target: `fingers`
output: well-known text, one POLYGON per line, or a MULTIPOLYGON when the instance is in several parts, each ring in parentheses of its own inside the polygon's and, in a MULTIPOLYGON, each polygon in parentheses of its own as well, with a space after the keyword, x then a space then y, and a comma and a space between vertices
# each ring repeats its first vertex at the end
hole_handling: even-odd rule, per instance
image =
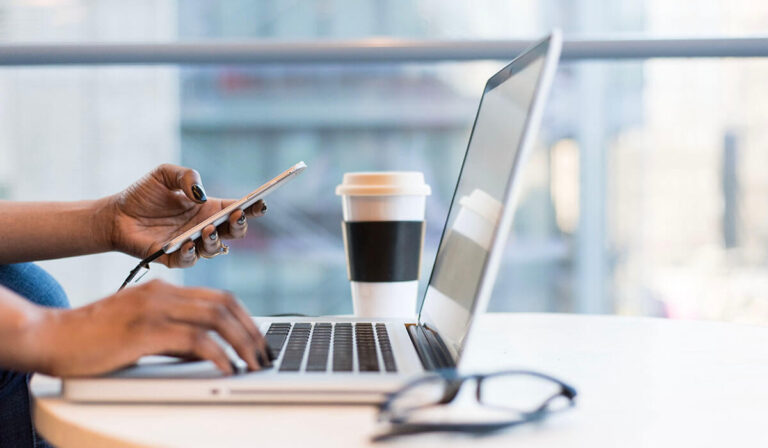
POLYGON ((185 268, 193 266, 196 262, 198 257, 198 253, 195 242, 189 241, 182 245, 180 249, 170 254, 169 267, 174 268, 185 268))
POLYGON ((267 209, 267 204, 263 200, 259 200, 251 206, 245 209, 245 213, 247 217, 258 217, 262 216, 266 213, 267 209))
POLYGON ((223 237, 230 239, 239 239, 244 238, 247 232, 247 226, 248 226, 245 212, 241 211, 236 211, 229 216, 228 225, 225 230, 223 226, 219 227, 223 237), (226 229, 226 235, 224 235, 226 229))
POLYGON ((192 355, 197 358, 208 360, 213 362, 219 370, 228 375, 232 374, 235 372, 228 356, 223 348, 204 329, 182 324, 170 324, 157 336, 163 339, 163 349, 157 350, 160 352, 171 352, 186 355, 192 355))
POLYGON ((212 224, 203 229, 200 239, 197 244, 197 249, 200 255, 210 257, 214 256, 222 250, 222 239, 217 230, 212 224))
POLYGON ((250 315, 240 302, 232 295, 228 294, 225 298, 225 303, 232 313, 238 320, 243 327, 255 341, 258 348, 257 356, 258 358, 259 353, 264 355, 265 359, 259 359, 259 363, 262 365, 269 365, 271 360, 271 353, 264 337, 254 322, 250 315))
POLYGON ((245 361, 250 370, 257 370, 261 368, 256 356, 257 351, 261 350, 256 341, 233 314, 227 306, 216 301, 191 300, 183 297, 176 301, 169 301, 168 315, 175 321, 191 324, 215 331, 236 351, 239 357, 245 361))
POLYGON ((247 218, 247 213, 243 211, 238 210, 230 214, 228 221, 217 228, 212 225, 207 226, 203 229, 200 239, 195 242, 189 241, 182 246, 179 250, 171 254, 169 261, 169 267, 173 267, 184 268, 193 266, 196 262, 199 256, 211 257, 224 250, 223 243, 223 239, 240 239, 245 237, 248 229, 247 218))
MULTIPOLYGON (((240 239, 246 236, 248 228, 247 218, 264 216, 268 207, 263 200, 259 200, 251 206, 242 211, 237 210, 230 214, 228 221, 216 228, 212 225, 205 227, 199 240, 185 243, 179 250, 171 254, 167 261, 168 266, 174 268, 184 268, 194 266, 199 256, 212 257, 226 250, 222 241, 226 239, 240 239)), ((196 201, 203 202, 207 200, 201 183, 199 174, 194 170, 167 164, 163 164, 154 171, 168 188, 177 189, 181 188, 187 196, 196 201)), ((221 206, 225 207, 231 204, 232 200, 221 200, 221 206)))
POLYGON ((269 365, 269 352, 264 338, 247 312, 232 294, 204 288, 177 288, 174 294, 175 300, 168 300, 165 305, 167 315, 175 321, 190 323, 214 330, 235 349, 238 354, 248 365, 251 370, 258 370, 261 365, 269 365))
POLYGON ((172 190, 182 190, 187 197, 191 200, 198 203, 203 203, 207 201, 207 197, 199 174, 196 170, 171 164, 163 164, 158 167, 153 174, 168 188, 172 190))
POLYGON ((266 204, 261 200, 242 211, 237 210, 230 214, 228 221, 222 224, 218 227, 219 237, 222 239, 240 239, 246 236, 248 227, 247 218, 252 217, 258 217, 263 216, 266 210, 266 204))

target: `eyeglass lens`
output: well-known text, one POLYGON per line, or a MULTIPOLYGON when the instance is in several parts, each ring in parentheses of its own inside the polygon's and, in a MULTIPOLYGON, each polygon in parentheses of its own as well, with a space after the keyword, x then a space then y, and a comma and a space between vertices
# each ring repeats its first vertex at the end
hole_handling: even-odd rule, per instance
POLYGON ((521 373, 501 373, 486 376, 479 380, 471 377, 463 380, 450 380, 439 377, 423 379, 401 390, 390 403, 389 410, 396 419, 411 421, 425 421, 436 417, 453 421, 457 419, 469 422, 476 422, 484 419, 493 421, 504 420, 526 419, 528 415, 540 410, 557 411, 570 406, 570 401, 561 395, 562 388, 560 384, 547 378, 521 373), (439 406, 447 396, 453 406, 439 406))
POLYGON ((479 401, 486 406, 506 409, 524 413, 536 412, 546 402, 548 411, 556 411, 568 406, 569 402, 567 398, 551 400, 561 393, 562 388, 558 383, 538 376, 519 374, 500 374, 496 375, 490 375, 481 380, 479 386, 479 401))

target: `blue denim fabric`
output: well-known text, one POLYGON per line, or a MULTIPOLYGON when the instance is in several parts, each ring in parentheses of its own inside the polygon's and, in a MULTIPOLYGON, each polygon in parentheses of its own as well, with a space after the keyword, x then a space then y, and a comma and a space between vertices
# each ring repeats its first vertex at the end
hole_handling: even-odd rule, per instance
MULTIPOLYGON (((49 446, 34 430, 31 416, 29 390, 29 380, 32 374, 0 370, 0 447, 45 447, 49 446)), ((70 306, 65 293, 57 281, 41 268, 31 263, 22 263, 9 265, 0 265, 0 284, 33 302, 43 306, 64 308, 70 306)))

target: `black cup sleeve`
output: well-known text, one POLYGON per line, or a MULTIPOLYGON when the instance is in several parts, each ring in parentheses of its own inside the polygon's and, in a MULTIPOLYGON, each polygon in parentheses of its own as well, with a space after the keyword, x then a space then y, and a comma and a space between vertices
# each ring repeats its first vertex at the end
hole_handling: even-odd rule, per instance
POLYGON ((424 221, 379 221, 375 222, 342 222, 350 280, 364 282, 394 282, 418 280, 419 276, 422 247, 424 231, 424 221))

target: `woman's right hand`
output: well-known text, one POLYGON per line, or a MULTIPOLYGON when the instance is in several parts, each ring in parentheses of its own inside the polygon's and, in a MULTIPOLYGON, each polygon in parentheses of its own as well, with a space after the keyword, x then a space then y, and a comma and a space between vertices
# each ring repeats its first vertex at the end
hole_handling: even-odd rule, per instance
POLYGON ((231 294, 211 289, 179 287, 157 280, 128 288, 102 300, 80 308, 69 310, 50 310, 34 327, 30 344, 42 344, 33 351, 46 354, 37 371, 54 376, 82 376, 99 374, 132 364, 144 355, 165 354, 211 360, 222 371, 228 375, 234 372, 224 349, 207 333, 212 330, 219 334, 223 340, 230 344, 251 370, 258 370, 264 364, 269 364, 269 353, 265 340, 247 312, 231 294))

